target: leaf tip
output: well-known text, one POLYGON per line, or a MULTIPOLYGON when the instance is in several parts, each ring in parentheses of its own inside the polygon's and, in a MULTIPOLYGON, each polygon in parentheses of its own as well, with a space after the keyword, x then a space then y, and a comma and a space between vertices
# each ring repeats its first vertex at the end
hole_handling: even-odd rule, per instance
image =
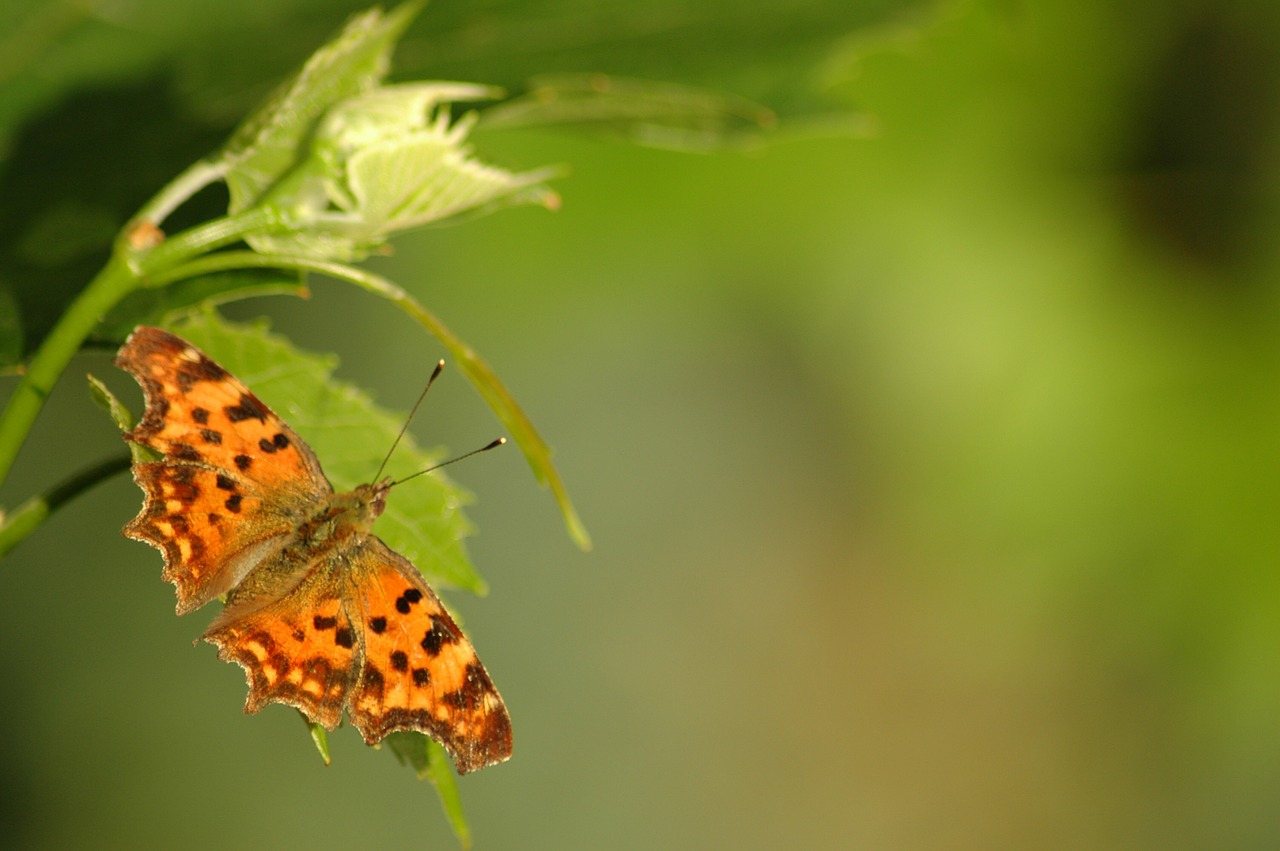
POLYGON ((312 740, 325 766, 331 765, 331 757, 327 740, 327 732, 323 726, 316 722, 311 721, 299 711, 299 715, 307 725, 312 740))
POLYGON ((593 548, 593 542, 589 533, 572 507, 570 505, 565 512, 565 521, 568 533, 576 545, 584 552, 590 552, 593 548))

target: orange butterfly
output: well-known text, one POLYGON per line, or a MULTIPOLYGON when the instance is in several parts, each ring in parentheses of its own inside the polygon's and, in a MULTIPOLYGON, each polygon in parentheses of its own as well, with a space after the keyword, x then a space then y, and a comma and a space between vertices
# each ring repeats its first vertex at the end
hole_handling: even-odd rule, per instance
POLYGON ((146 495, 141 513, 124 528, 124 535, 153 545, 165 555, 164 578, 176 585, 178 614, 189 612, 226 593, 226 606, 201 637, 217 646, 219 657, 244 667, 249 685, 246 712, 256 712, 272 701, 292 706, 332 731, 346 712, 370 745, 396 730, 420 730, 444 745, 462 774, 509 759, 513 737, 507 710, 473 648, 416 568, 371 533, 372 523, 383 512, 390 479, 336 494, 309 447, 244 385, 193 345, 161 329, 139 326, 122 347, 115 362, 139 381, 147 398, 143 419, 124 438, 162 454, 163 460, 134 464, 134 478, 146 495))

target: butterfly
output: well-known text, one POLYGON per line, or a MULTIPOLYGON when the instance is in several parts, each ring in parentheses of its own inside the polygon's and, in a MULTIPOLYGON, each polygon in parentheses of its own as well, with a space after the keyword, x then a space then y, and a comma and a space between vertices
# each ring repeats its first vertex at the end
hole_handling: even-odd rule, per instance
POLYGON ((288 704, 331 731, 346 714, 370 745, 396 730, 420 731, 444 745, 462 774, 509 759, 513 736, 507 709, 469 641, 415 567, 371 532, 393 483, 388 479, 336 493, 311 449, 247 387, 193 345, 160 328, 138 326, 120 350, 115 363, 134 376, 145 392, 145 414, 124 439, 157 452, 161 460, 135 462, 132 474, 146 496, 140 514, 123 528, 125 536, 154 545, 164 555, 163 577, 176 586, 178 614, 190 612, 225 594, 225 606, 201 637, 218 648, 218 657, 244 667, 249 688, 245 711, 255 713, 270 703, 288 704))

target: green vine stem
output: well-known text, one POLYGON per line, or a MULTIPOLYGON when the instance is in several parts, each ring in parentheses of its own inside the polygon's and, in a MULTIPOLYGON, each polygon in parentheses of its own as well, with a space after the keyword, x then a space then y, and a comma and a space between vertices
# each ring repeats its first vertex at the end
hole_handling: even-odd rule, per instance
POLYGON ((155 275, 150 284, 159 286, 182 279, 213 272, 253 268, 273 268, 316 273, 348 282, 388 300, 404 311, 440 341, 450 352, 460 368, 507 429, 525 456, 539 483, 550 489, 560 509, 570 536, 582 550, 591 549, 590 536, 577 514, 564 484, 551 462, 551 450, 489 364, 457 336, 437 317, 401 288, 380 275, 341 263, 301 257, 264 255, 249 251, 227 251, 202 257, 155 275))
POLYGON ((196 162, 172 180, 138 211, 131 222, 149 222, 157 226, 161 225, 168 215, 205 187, 224 179, 229 167, 227 161, 221 157, 210 157, 196 162))
POLYGON ((0 524, 0 558, 8 553, 11 549, 28 536, 55 511, 66 502, 104 480, 130 467, 131 459, 130 455, 124 454, 99 463, 71 477, 45 494, 32 497, 5 516, 0 524))
POLYGON ((56 382, 85 339, 106 312, 137 286, 138 278, 122 253, 116 251, 106 265, 73 302, 38 348, 0 417, 0 484, 4 481, 44 402, 56 382))

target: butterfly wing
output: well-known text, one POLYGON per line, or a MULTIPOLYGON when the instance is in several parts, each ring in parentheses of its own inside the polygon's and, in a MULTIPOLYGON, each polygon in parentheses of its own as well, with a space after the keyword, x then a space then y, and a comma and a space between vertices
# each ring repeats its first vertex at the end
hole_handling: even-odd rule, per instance
POLYGON ((461 774, 509 759, 512 751, 512 730, 506 707, 469 641, 413 565, 370 534, 351 555, 350 620, 359 623, 363 653, 362 668, 348 707, 353 722, 371 744, 397 729, 424 732, 445 746, 461 774))
POLYGON ((252 567, 276 552, 309 509, 333 491, 313 453, 297 435, 238 380, 196 348, 162 329, 140 326, 121 349, 115 363, 132 374, 144 390, 146 405, 141 422, 124 437, 162 454, 162 461, 134 464, 135 479, 146 495, 142 511, 123 529, 126 536, 149 543, 161 550, 165 558, 164 578, 176 585, 179 614, 194 610, 235 586, 252 567))
POLYGON ((244 667, 250 690, 245 709, 253 713, 274 701, 299 708, 311 719, 333 730, 344 708, 370 745, 394 730, 424 732, 446 747, 461 774, 508 759, 512 749, 511 723, 504 704, 468 640, 412 565, 371 534, 328 553, 291 592, 265 604, 237 605, 234 598, 203 637, 219 647, 219 657, 244 667))
POLYGON ((253 714, 272 702, 293 706, 332 731, 341 719, 351 685, 355 681, 360 665, 360 646, 357 635, 358 627, 349 621, 341 595, 342 587, 330 564, 316 566, 288 594, 262 605, 260 599, 248 608, 231 603, 212 623, 202 638, 217 646, 220 659, 238 664, 245 670, 249 688, 245 709, 253 714))

